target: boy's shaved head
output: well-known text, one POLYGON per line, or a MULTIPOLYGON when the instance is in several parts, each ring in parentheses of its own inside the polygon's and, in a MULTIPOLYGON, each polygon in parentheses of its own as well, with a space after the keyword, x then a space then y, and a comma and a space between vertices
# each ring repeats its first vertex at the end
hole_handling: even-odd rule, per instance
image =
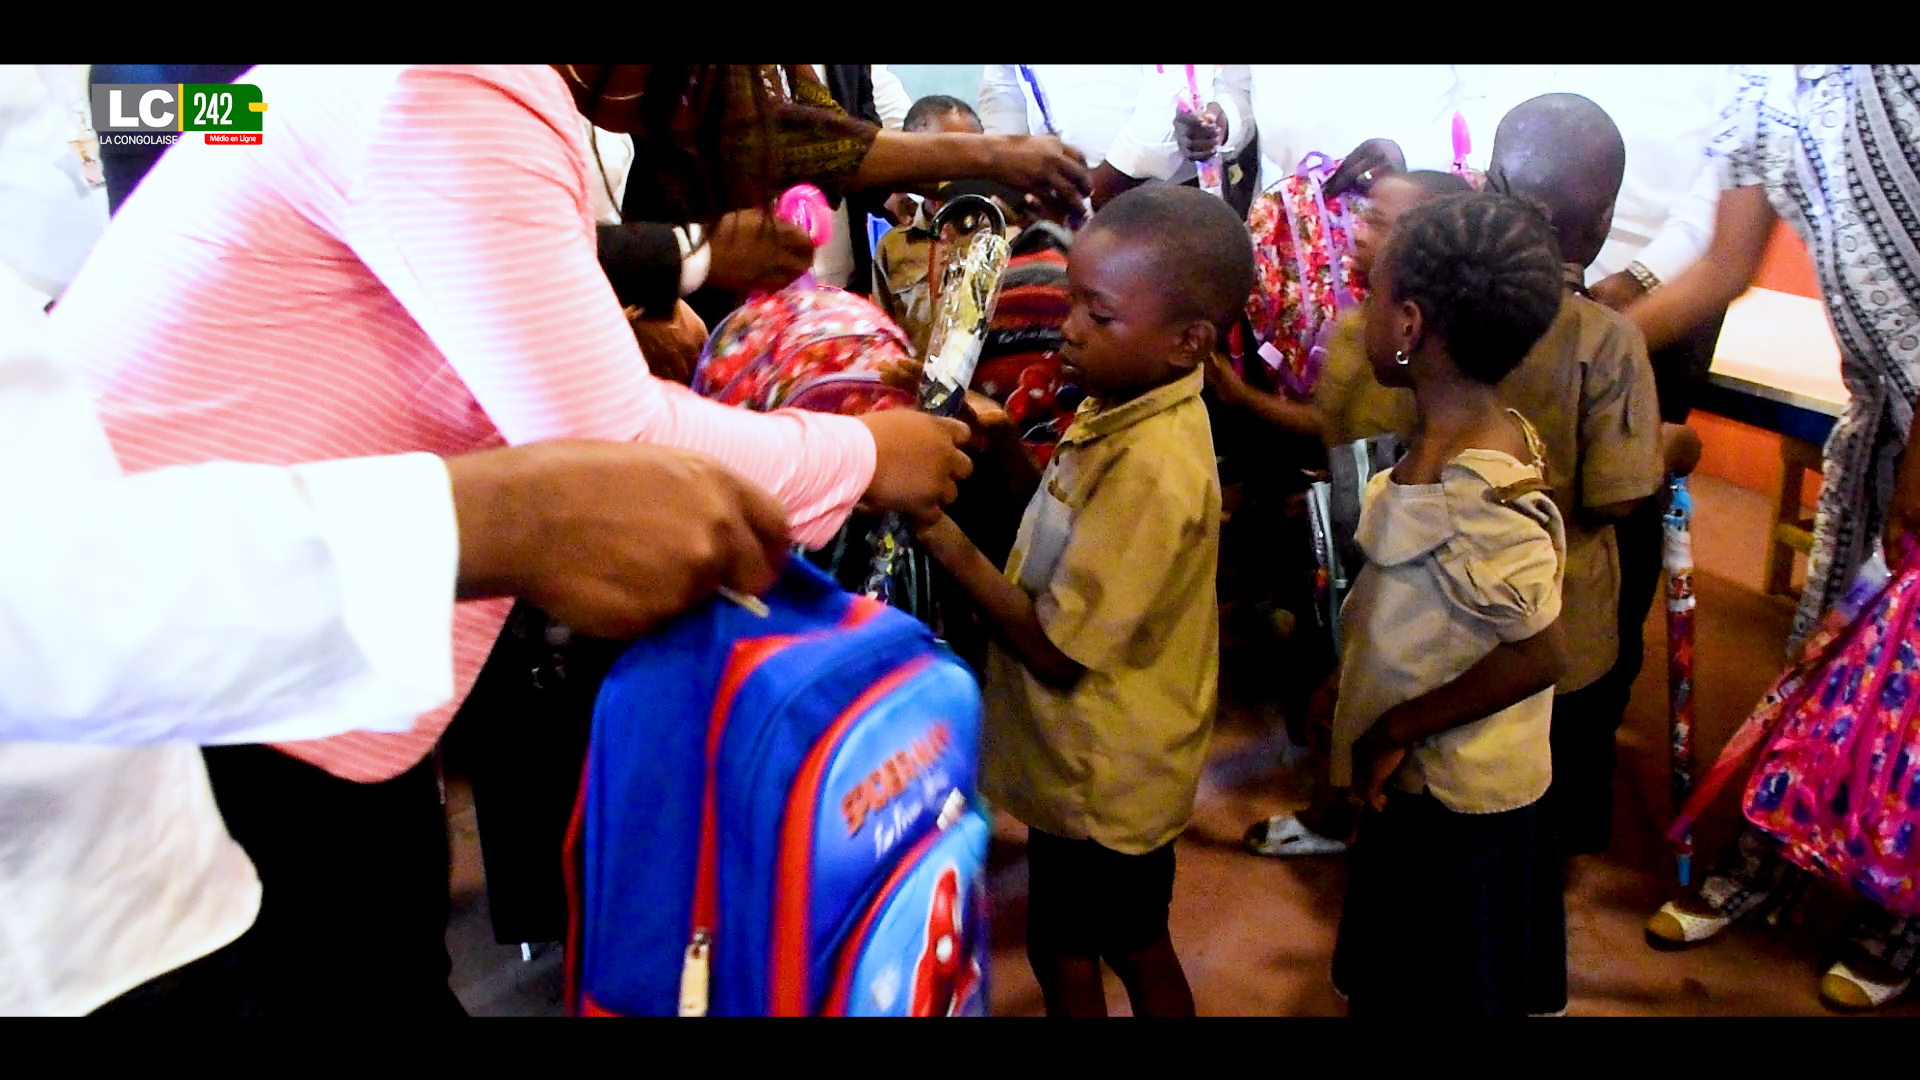
POLYGON ((1488 175, 1491 189, 1536 202, 1546 209, 1565 259, 1585 266, 1597 256, 1610 230, 1613 210, 1624 174, 1626 150, 1618 129, 1606 112, 1588 98, 1571 94, 1545 94, 1522 103, 1505 116, 1497 128, 1488 175))
POLYGON ((1179 318, 1203 318, 1222 328, 1242 311, 1256 280, 1251 235, 1237 214, 1221 199, 1194 188, 1177 185, 1150 185, 1133 189, 1110 201, 1096 214, 1087 228, 1106 232, 1129 243, 1151 245, 1155 250, 1155 261, 1161 268, 1161 293, 1170 313, 1179 318))
POLYGON ((931 131, 942 117, 951 116, 963 117, 967 122, 966 126, 976 133, 984 130, 976 110, 965 101, 948 95, 935 94, 920 98, 913 103, 903 121, 903 130, 910 132, 931 131))

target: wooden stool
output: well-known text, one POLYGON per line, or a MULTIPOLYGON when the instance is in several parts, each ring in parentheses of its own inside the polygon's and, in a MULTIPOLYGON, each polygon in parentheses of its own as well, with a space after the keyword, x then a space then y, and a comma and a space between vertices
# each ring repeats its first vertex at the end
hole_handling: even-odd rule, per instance
POLYGON ((1792 586, 1795 553, 1811 554, 1813 518, 1802 509, 1802 496, 1806 473, 1821 473, 1822 453, 1820 446, 1784 435, 1780 438, 1782 473, 1775 506, 1775 519, 1767 555, 1764 579, 1766 594, 1797 603, 1800 592, 1792 586))

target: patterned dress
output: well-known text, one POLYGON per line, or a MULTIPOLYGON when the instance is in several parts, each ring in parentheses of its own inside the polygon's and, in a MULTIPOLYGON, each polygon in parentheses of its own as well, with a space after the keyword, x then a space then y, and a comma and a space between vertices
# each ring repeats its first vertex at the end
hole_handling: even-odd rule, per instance
MULTIPOLYGON (((1707 153, 1721 162, 1723 187, 1763 185, 1772 208, 1795 227, 1811 254, 1839 348, 1849 404, 1826 444, 1812 556, 1790 648, 1795 655, 1826 612, 1844 599, 1849 581, 1872 554, 1891 500, 1898 457, 1907 442, 1920 380, 1920 155, 1920 78, 1910 66, 1807 66, 1734 69, 1740 86, 1707 153)), ((1702 884, 1701 898, 1721 913, 1737 917, 1787 889, 1792 870, 1772 833, 1749 826, 1702 884)), ((1844 933, 1850 948, 1888 963, 1902 977, 1920 971, 1920 917, 1896 914, 1870 899, 1889 890, 1856 886, 1863 896, 1844 933)), ((1763 754, 1750 796, 1749 818, 1778 826, 1768 813, 1773 759, 1763 754)), ((1904 711, 1882 709, 1883 723, 1904 711)), ((1816 771, 1819 763, 1808 757, 1801 764, 1816 771)))
POLYGON ((1842 377, 1851 399, 1825 446, 1823 480, 1807 583, 1794 626, 1794 651, 1870 555, 1892 496, 1896 462, 1909 434, 1920 376, 1920 106, 1920 76, 1908 65, 1775 67, 1735 69, 1741 84, 1707 152, 1721 163, 1724 187, 1763 185, 1773 208, 1798 231, 1812 256, 1841 353, 1842 377))

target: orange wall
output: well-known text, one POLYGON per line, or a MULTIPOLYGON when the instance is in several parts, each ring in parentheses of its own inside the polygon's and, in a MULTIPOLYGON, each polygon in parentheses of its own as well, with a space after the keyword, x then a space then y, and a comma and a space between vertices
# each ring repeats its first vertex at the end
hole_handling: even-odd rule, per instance
MULTIPOLYGON (((1703 451, 1698 472, 1764 495, 1771 502, 1780 490, 1782 466, 1779 436, 1772 432, 1710 413, 1695 410, 1687 422, 1701 436, 1703 451)), ((1813 510, 1820 488, 1820 476, 1810 472, 1803 482, 1801 504, 1809 511, 1813 510)))
MULTIPOLYGON (((1780 437, 1769 431, 1712 414, 1695 411, 1688 422, 1700 435, 1704 446, 1699 472, 1759 493, 1772 500, 1780 489, 1781 475, 1780 437)), ((1795 232, 1783 221, 1776 224, 1754 286, 1819 299, 1817 276, 1808 251, 1795 232)), ((1810 510, 1818 496, 1819 476, 1810 474, 1803 483, 1802 504, 1810 510)))
POLYGON ((1809 254, 1797 234, 1783 221, 1777 221, 1753 286, 1820 300, 1817 276, 1809 254))

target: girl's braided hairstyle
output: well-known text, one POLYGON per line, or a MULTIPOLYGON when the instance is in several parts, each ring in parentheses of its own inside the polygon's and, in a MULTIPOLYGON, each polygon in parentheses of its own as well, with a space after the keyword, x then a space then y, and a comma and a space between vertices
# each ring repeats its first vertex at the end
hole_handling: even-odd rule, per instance
POLYGON ((1540 209, 1513 197, 1489 193, 1468 193, 1441 197, 1410 210, 1399 220, 1384 260, 1394 304, 1409 301, 1419 306, 1428 328, 1442 338, 1455 365, 1467 376, 1490 385, 1498 383, 1522 361, 1557 316, 1564 288, 1562 267, 1554 232, 1540 209))

